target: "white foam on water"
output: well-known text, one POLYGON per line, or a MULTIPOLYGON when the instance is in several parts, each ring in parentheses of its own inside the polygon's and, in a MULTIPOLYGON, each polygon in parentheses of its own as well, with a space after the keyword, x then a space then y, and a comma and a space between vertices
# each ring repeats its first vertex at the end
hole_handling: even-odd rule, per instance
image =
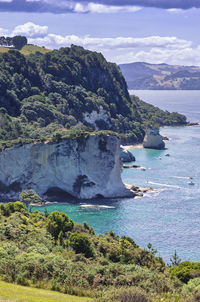
POLYGON ((114 206, 100 205, 87 204, 83 204, 79 206, 82 208, 87 208, 102 209, 114 209, 115 207, 114 206))
POLYGON ((192 179, 192 177, 188 177, 180 176, 172 176, 173 178, 184 179, 192 179))
POLYGON ((174 188, 176 188, 180 189, 181 187, 173 185, 158 183, 156 182, 148 181, 148 183, 157 185, 162 186, 174 188))

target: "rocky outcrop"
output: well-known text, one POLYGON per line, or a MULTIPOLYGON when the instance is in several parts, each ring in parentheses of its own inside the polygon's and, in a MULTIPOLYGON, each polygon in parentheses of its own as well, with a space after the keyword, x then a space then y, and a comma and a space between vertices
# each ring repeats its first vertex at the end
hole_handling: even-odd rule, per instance
POLYGON ((127 150, 122 147, 120 147, 120 160, 123 162, 130 162, 135 161, 135 158, 131 152, 127 150))
POLYGON ((149 126, 146 131, 146 134, 144 138, 143 145, 144 148, 156 149, 161 150, 165 148, 165 144, 163 140, 161 134, 160 136, 159 131, 158 129, 151 126, 149 126))
POLYGON ((34 189, 39 195, 44 196, 50 192, 63 191, 73 196, 81 199, 85 198, 106 197, 117 197, 132 196, 130 192, 122 182, 120 172, 120 146, 118 138, 114 136, 102 135, 91 135, 87 138, 83 138, 75 140, 71 139, 62 140, 58 142, 53 142, 30 144, 26 144, 22 146, 17 145, 5 150, 0 153, 0 196, 17 198, 20 191, 24 189, 34 189))

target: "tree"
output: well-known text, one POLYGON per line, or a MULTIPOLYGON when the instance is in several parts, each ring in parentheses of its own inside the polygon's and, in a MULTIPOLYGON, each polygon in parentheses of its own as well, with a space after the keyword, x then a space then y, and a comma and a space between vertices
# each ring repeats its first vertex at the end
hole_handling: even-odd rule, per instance
POLYGON ((12 42, 15 48, 19 50, 24 46, 27 45, 27 38, 24 36, 15 36, 12 38, 12 42))
POLYGON ((73 249, 76 253, 83 253, 88 258, 93 256, 93 249, 92 249, 90 241, 86 235, 77 233, 72 233, 69 238, 69 244, 73 249))
POLYGON ((24 190, 20 193, 19 198, 20 196, 20 201, 24 203, 26 206, 27 208, 31 203, 40 204, 42 203, 42 198, 33 190, 31 189, 27 191, 24 190))
POLYGON ((68 218, 68 216, 63 212, 53 211, 49 216, 48 214, 47 223, 47 230, 54 238, 56 241, 58 238, 60 233, 62 233, 62 237, 64 236, 64 232, 65 233, 72 230, 74 225, 72 220, 68 218))
POLYGON ((181 260, 177 254, 176 250, 175 249, 174 255, 173 255, 171 259, 170 257, 170 263, 171 261, 170 266, 178 266, 181 262, 181 260))

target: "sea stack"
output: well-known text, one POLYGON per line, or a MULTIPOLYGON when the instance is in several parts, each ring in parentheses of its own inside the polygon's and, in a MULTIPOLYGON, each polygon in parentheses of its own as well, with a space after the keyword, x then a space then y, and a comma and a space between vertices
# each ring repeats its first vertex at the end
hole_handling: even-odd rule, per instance
POLYGON ((143 145, 144 148, 155 149, 161 150, 165 148, 165 144, 163 140, 161 135, 159 133, 159 129, 156 128, 152 126, 148 126, 147 131, 146 129, 146 134, 144 138, 143 145))

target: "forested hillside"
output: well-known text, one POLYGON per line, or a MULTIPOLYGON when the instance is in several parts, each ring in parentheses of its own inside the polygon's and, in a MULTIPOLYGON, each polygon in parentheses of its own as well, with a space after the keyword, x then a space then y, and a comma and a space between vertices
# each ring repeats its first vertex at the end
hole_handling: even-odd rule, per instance
MULTIPOLYGON (((111 130, 119 133, 128 135, 132 142, 138 142, 142 141, 144 134, 145 122, 152 122, 148 115, 146 119, 144 112, 141 112, 137 102, 129 96, 126 83, 117 65, 112 63, 108 63, 100 53, 92 52, 77 46, 72 46, 69 48, 63 48, 44 54, 37 52, 26 57, 16 50, 12 50, 0 54, 0 140, 3 141, 19 138, 40 139, 49 137, 55 131, 62 128, 83 128, 83 125, 96 130, 111 130)), ((187 121, 184 116, 176 114, 172 116, 168 113, 160 112, 166 116, 167 123, 172 125, 183 124, 187 121)))
MULTIPOLYGON (((104 235, 96 235, 92 227, 85 223, 81 225, 74 222, 64 213, 55 211, 48 215, 47 210, 44 215, 36 210, 31 214, 21 202, 0 205, 0 272, 1 280, 13 283, 40 288, 50 289, 73 295, 91 297, 92 301, 107 302, 154 302, 163 301, 192 302, 199 301, 199 295, 196 291, 200 283, 200 264, 187 261, 179 264, 180 260, 176 254, 172 257, 171 268, 167 267, 160 256, 156 256, 157 252, 149 243, 147 249, 141 249, 131 238, 123 236, 120 238, 111 231, 104 235)), ((26 300, 19 301, 40 301, 29 299, 29 293, 26 300)), ((30 295, 34 292, 30 289, 30 295)), ((65 300, 68 301, 68 295, 65 300)))

